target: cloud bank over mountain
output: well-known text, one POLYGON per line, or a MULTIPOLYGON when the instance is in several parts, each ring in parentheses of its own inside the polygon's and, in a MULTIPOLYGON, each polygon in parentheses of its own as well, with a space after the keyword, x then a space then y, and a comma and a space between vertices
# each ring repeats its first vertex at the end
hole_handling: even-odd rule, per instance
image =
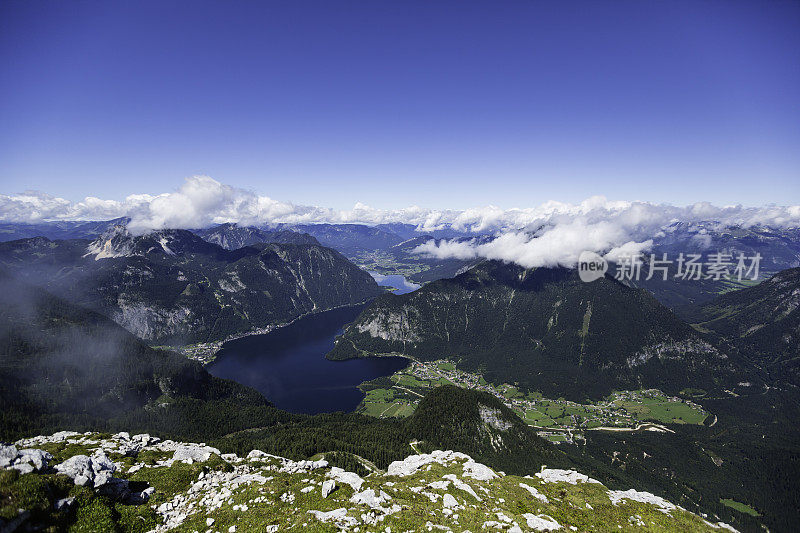
POLYGON ((602 197, 592 197, 578 204, 549 201, 532 208, 502 209, 492 206, 462 210, 441 210, 416 207, 394 210, 380 210, 358 203, 348 211, 278 201, 251 191, 226 185, 206 176, 189 177, 176 191, 158 195, 134 194, 121 201, 88 197, 76 203, 40 192, 29 192, 13 195, 0 195, 0 220, 8 222, 35 222, 73 220, 104 220, 125 216, 132 218, 128 228, 135 234, 165 228, 198 228, 225 222, 254 225, 317 223, 361 223, 365 224, 398 223, 414 224, 422 232, 448 227, 469 233, 498 235, 490 242, 469 240, 429 242, 419 247, 418 252, 437 257, 501 259, 527 266, 574 265, 581 251, 590 250, 615 256, 622 251, 645 250, 666 226, 675 222, 715 221, 722 225, 800 227, 800 205, 754 207, 732 206, 720 207, 704 202, 682 207, 644 202, 610 201, 602 197))

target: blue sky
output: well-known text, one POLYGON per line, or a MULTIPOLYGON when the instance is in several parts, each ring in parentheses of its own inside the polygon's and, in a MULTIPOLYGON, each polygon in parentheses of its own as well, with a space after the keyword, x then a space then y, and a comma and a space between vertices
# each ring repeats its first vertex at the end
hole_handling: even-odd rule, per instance
POLYGON ((492 204, 505 208, 537 205, 548 200, 575 202, 597 194, 617 199, 686 204, 702 200, 722 205, 800 202, 800 2, 522 2, 413 1, 53 2, 6 0, 0 3, 0 194, 37 189, 75 201, 88 195, 117 199, 133 193, 161 193, 180 187, 184 178, 198 173, 281 200, 339 208, 362 202, 381 209, 413 205, 455 209, 492 204))

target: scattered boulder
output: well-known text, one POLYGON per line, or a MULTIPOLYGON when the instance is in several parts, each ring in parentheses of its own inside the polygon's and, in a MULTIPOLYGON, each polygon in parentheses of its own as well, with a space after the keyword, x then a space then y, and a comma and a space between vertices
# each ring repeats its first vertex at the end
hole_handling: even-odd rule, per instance
POLYGON ((679 507, 660 497, 648 492, 638 491, 634 489, 624 490, 614 490, 608 491, 609 498, 614 505, 618 505, 623 499, 633 501, 650 504, 658 508, 662 512, 666 514, 679 507))
POLYGON ((444 465, 459 460, 473 461, 468 455, 459 452, 436 450, 429 454, 424 454, 414 455, 407 457, 401 461, 395 461, 390 464, 387 470, 388 475, 403 477, 413 475, 423 467, 430 464, 435 463, 444 465))
POLYGON ((149 445, 154 444, 161 440, 156 437, 152 437, 148 434, 139 434, 131 437, 128 432, 121 432, 114 435, 112 438, 118 442, 117 451, 125 456, 136 457, 143 448, 149 445))
POLYGON ((59 499, 54 502, 54 509, 57 511, 64 511, 69 510, 75 501, 75 497, 68 497, 59 499))
POLYGON ((463 465, 463 476, 482 481, 487 481, 499 477, 492 469, 485 465, 475 462, 471 458, 463 465))
POLYGON ((46 469, 49 461, 52 459, 52 455, 48 452, 38 449, 25 449, 19 450, 15 445, 0 445, 0 467, 5 468, 17 469, 21 474, 25 474, 46 469))
POLYGON ((378 493, 373 489, 367 489, 362 492, 356 493, 350 498, 350 502, 357 504, 361 504, 366 505, 373 509, 380 509, 384 503, 388 502, 390 498, 385 492, 381 491, 378 493))
POLYGON ((549 469, 543 467, 541 471, 534 475, 539 478, 548 483, 565 482, 570 484, 583 483, 600 483, 600 482, 585 475, 573 470, 549 469))
POLYGON ((152 488, 133 494, 127 480, 114 477, 113 475, 116 470, 116 466, 103 451, 98 451, 93 456, 81 455, 73 456, 55 467, 56 472, 63 474, 71 478, 76 485, 97 489, 97 493, 130 504, 140 504, 145 502, 153 492, 152 488))
MULTIPOLYGON (((519 483, 519 486, 527 491, 535 498, 545 503, 549 503, 549 499, 536 488, 531 486, 524 483, 519 483)), ((591 507, 588 508, 591 509, 591 507)))
POLYGON ((55 467, 56 471, 66 475, 72 479, 76 485, 98 488, 111 480, 116 469, 116 465, 101 451, 92 456, 78 455, 70 458, 55 467))
POLYGON ((364 482, 363 478, 352 472, 348 472, 338 467, 332 467, 326 476, 344 484, 350 485, 354 491, 359 491, 364 482))
POLYGON ((431 464, 436 464, 447 465, 457 461, 463 461, 463 477, 467 477, 482 481, 486 481, 500 477, 492 469, 485 465, 476 462, 469 456, 460 452, 436 450, 428 454, 422 454, 410 456, 401 461, 392 462, 387 469, 387 475, 406 477, 414 474, 424 467, 431 464))
POLYGON ((52 455, 48 452, 38 449, 24 449, 19 451, 19 455, 17 459, 18 462, 24 462, 33 464, 35 470, 41 470, 47 467, 48 461, 52 459, 52 455))
POLYGON ((457 509, 461 507, 455 497, 448 493, 445 493, 443 499, 443 507, 453 509, 457 509))
POLYGON ((358 524, 358 520, 347 515, 347 510, 345 507, 326 512, 315 510, 309 510, 308 513, 313 514, 320 522, 332 522, 341 528, 350 528, 358 524))
POLYGON ((336 489, 336 482, 332 479, 328 479, 323 482, 321 490, 323 498, 327 498, 328 495, 336 489))
POLYGON ((12 445, 8 446, 0 445, 0 467, 6 468, 11 466, 18 455, 18 451, 16 447, 12 445))
POLYGON ((219 455, 220 451, 217 449, 212 447, 200 445, 181 445, 176 448, 173 456, 173 460, 178 461, 182 461, 187 463, 198 462, 205 462, 214 454, 219 455))
POLYGON ((552 518, 546 515, 535 515, 531 513, 526 513, 522 515, 526 519, 527 525, 535 531, 551 531, 561 529, 561 525, 552 518))

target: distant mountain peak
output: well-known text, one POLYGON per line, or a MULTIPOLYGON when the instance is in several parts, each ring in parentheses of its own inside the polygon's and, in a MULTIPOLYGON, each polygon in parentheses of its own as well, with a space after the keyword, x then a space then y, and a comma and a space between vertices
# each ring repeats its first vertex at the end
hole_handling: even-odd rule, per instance
POLYGON ((228 250, 232 250, 263 243, 319 245, 318 241, 310 235, 287 229, 265 229, 252 226, 243 226, 230 222, 221 224, 194 232, 200 237, 206 241, 217 245, 228 250))
POLYGON ((117 224, 107 230, 87 246, 87 252, 83 257, 94 256, 95 260, 149 255, 153 253, 173 256, 191 252, 212 253, 220 249, 214 245, 206 242, 189 231, 181 229, 162 229, 139 235, 132 234, 125 225, 117 224))
POLYGON ((104 232, 96 239, 89 244, 85 256, 94 256, 95 260, 110 258, 127 257, 132 256, 134 247, 133 238, 126 225, 118 224, 113 226, 104 232))

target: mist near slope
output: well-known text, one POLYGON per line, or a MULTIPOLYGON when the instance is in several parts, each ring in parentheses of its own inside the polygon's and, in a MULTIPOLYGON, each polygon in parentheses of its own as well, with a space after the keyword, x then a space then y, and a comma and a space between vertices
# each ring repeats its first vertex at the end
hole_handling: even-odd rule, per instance
POLYGON ((2 427, 9 428, 21 427, 50 418, 64 417, 73 421, 106 419, 139 407, 165 394, 174 395, 200 390, 208 378, 198 365, 176 354, 151 349, 120 327, 101 315, 66 302, 38 288, 29 286, 0 271, 0 405, 2 409, 2 427))

